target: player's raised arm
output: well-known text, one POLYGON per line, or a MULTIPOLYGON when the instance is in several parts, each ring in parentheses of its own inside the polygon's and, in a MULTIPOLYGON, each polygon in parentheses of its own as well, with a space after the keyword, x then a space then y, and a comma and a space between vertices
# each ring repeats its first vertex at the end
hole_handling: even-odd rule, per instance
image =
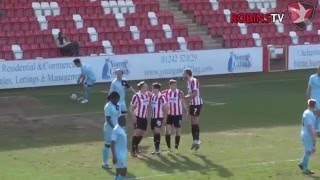
POLYGON ((131 86, 130 85, 130 90, 134 93, 136 93, 136 90, 131 86))
POLYGON ((124 86, 128 89, 129 89, 134 93, 136 93, 136 91, 130 84, 127 80, 122 80, 122 82, 123 86, 124 86))
POLYGON ((133 93, 136 93, 136 90, 130 85, 128 81, 126 81, 126 88, 130 89, 133 93))
POLYGON ((137 95, 135 94, 132 99, 131 103, 130 104, 129 110, 132 117, 134 121, 135 124, 137 120, 134 112, 137 107, 137 103, 138 99, 137 100, 137 95))

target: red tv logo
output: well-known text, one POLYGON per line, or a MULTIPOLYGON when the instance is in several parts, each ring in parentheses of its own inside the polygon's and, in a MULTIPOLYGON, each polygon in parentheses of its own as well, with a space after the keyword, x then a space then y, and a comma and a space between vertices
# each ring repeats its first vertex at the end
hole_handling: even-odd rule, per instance
POLYGON ((313 18, 315 13, 315 6, 312 4, 304 2, 296 2, 298 3, 293 3, 288 5, 288 13, 291 20, 296 26, 298 29, 302 30, 306 28, 309 25, 313 18))
POLYGON ((241 13, 237 14, 235 13, 231 13, 230 18, 230 22, 233 23, 272 23, 270 22, 274 23, 277 21, 281 23, 284 17, 284 14, 272 13, 265 13, 267 14, 259 13, 241 13))

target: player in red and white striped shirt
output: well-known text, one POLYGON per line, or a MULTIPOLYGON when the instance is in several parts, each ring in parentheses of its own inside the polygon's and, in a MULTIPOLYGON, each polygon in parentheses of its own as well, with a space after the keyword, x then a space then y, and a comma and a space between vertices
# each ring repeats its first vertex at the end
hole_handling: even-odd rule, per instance
POLYGON ((134 128, 134 134, 132 140, 132 156, 136 156, 139 151, 138 150, 138 146, 142 139, 144 134, 147 129, 147 117, 149 109, 150 99, 150 95, 148 91, 148 87, 146 83, 144 81, 142 82, 141 82, 137 85, 139 90, 139 92, 135 93, 133 96, 130 106, 130 112, 133 117, 135 130, 134 128))
POLYGON ((152 116, 151 121, 151 129, 154 133, 154 142, 155 150, 151 153, 154 154, 159 154, 160 152, 160 145, 161 137, 160 132, 161 134, 161 129, 164 117, 166 117, 168 110, 167 102, 165 96, 160 93, 161 88, 162 86, 161 84, 156 82, 152 84, 152 88, 151 105, 152 116))
POLYGON ((183 92, 178 89, 177 88, 177 81, 172 79, 169 82, 169 86, 170 88, 162 92, 165 96, 168 102, 169 111, 168 113, 166 125, 166 142, 170 153, 171 149, 171 130, 174 125, 176 133, 175 140, 175 149, 178 150, 181 134, 181 125, 183 114, 183 107, 185 107, 184 96, 183 92))
POLYGON ((200 93, 199 86, 200 88, 199 82, 197 79, 192 76, 192 70, 190 69, 185 69, 183 74, 183 78, 187 81, 188 85, 188 93, 185 97, 185 98, 189 99, 190 104, 189 109, 189 113, 191 122, 191 126, 193 139, 193 143, 191 149, 199 150, 201 142, 199 138, 200 134, 199 122, 199 118, 203 102, 200 93))

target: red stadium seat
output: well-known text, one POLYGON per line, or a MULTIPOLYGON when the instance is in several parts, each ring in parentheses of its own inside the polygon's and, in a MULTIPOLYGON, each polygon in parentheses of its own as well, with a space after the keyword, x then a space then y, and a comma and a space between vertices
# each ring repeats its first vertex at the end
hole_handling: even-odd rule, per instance
MULTIPOLYGON (((125 27, 118 27, 118 23, 114 14, 104 14, 100 1, 90 2, 86 0, 56 0, 61 10, 61 14, 56 16, 46 16, 48 23, 48 29, 40 31, 40 27, 31 4, 31 2, 49 2, 46 0, 12 0, 14 1, 3 0, 0 6, 5 15, 1 20, 0 33, 0 46, 6 45, 19 44, 23 50, 25 59, 30 59, 38 57, 51 58, 60 56, 60 50, 54 45, 55 41, 52 33, 52 29, 61 29, 64 33, 68 41, 77 41, 80 46, 80 55, 84 56, 90 54, 99 54, 105 52, 101 41, 106 40, 110 40, 116 54, 141 53, 146 53, 146 46, 144 43, 144 38, 150 38, 155 41, 157 51, 167 50, 175 50, 179 49, 179 44, 175 41, 178 36, 186 37, 189 35, 188 30, 184 24, 174 24, 173 12, 161 12, 159 1, 133 0, 136 7, 136 13, 128 13, 124 14, 125 22, 125 27), (98 42, 91 42, 87 30, 88 26, 95 28, 98 34, 98 42), (72 16, 75 14, 80 14, 84 22, 84 27, 76 30, 75 23, 72 16), (167 39, 162 28, 163 23, 171 26, 173 34, 172 38, 167 39), (137 26, 140 32, 140 40, 133 40, 132 34, 130 30, 130 26, 137 26), (147 12, 155 12, 158 19, 158 25, 152 26, 147 12)), ((212 11, 210 2, 207 0, 180 0, 187 5, 187 11, 199 10, 201 19, 206 16, 207 12, 212 11), (200 11, 208 10, 204 13, 200 11)), ((203 47, 202 40, 192 37, 190 41, 192 45, 192 49, 198 49, 203 47)), ((10 54, 7 49, 5 53, 1 47, 1 56, 5 57, 10 60, 10 54)))

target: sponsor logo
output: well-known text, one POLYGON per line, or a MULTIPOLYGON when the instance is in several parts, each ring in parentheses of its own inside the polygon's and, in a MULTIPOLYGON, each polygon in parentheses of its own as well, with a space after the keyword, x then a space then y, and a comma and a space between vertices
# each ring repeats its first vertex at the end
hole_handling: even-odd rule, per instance
POLYGON ((299 30, 303 30, 304 29, 309 25, 313 18, 315 13, 315 6, 312 4, 304 2, 299 2, 295 3, 289 4, 287 8, 288 10, 289 17, 290 19, 293 23, 299 30))
MULTIPOLYGON (((300 30, 304 30, 311 22, 315 14, 315 6, 312 4, 305 2, 295 2, 297 3, 292 3, 287 6, 287 9, 289 18, 296 27, 300 30)), ((230 16, 230 22, 233 23, 244 23, 248 24, 255 23, 282 23, 284 18, 285 14, 281 13, 276 13, 274 12, 270 13, 266 12, 264 13, 260 12, 262 13, 231 13, 230 16)))
POLYGON ((128 60, 118 61, 111 60, 110 58, 105 58, 105 61, 104 66, 102 72, 102 79, 110 79, 113 75, 114 77, 115 72, 117 69, 121 69, 125 75, 128 75, 130 73, 129 68, 129 64, 128 60))
POLYGON ((228 62, 228 71, 230 72, 234 72, 238 70, 243 70, 250 69, 252 66, 252 59, 250 53, 246 54, 240 54, 242 55, 232 52, 230 52, 230 56, 228 62))
POLYGON ((230 18, 231 23, 250 23, 248 24, 255 23, 276 23, 277 21, 281 23, 283 21, 284 15, 285 14, 277 13, 265 13, 267 14, 261 13, 238 13, 240 14, 235 13, 231 13, 230 18))

